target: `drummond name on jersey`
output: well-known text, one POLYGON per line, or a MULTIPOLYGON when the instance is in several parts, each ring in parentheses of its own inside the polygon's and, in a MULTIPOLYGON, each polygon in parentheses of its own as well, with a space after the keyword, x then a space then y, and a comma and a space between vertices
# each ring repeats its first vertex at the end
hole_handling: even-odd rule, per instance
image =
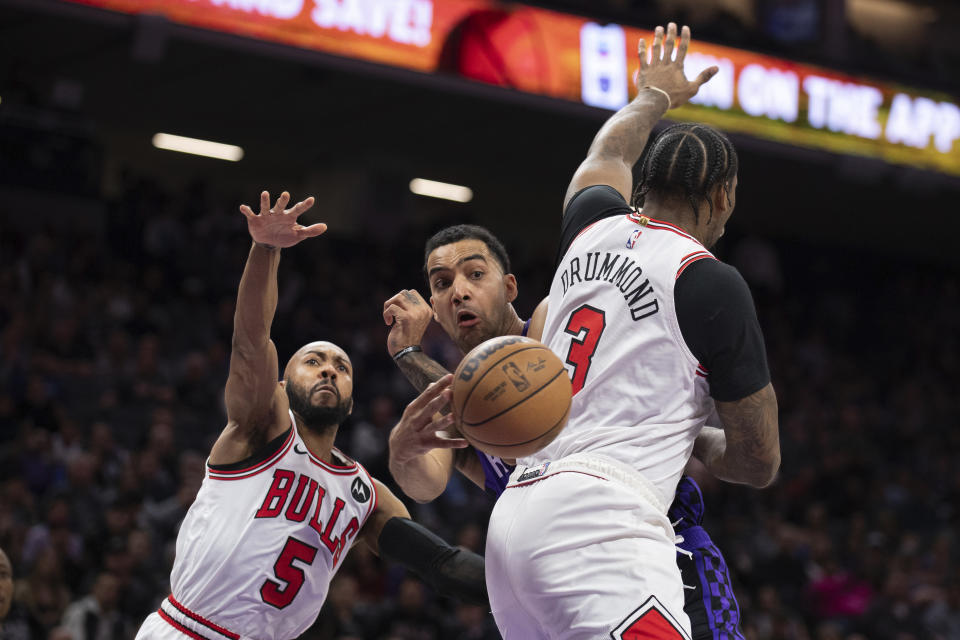
POLYGON ((643 270, 636 261, 623 254, 597 251, 570 257, 564 264, 560 279, 564 296, 571 289, 584 282, 604 282, 619 289, 629 308, 632 319, 636 321, 656 314, 659 310, 659 304, 649 279, 643 278, 643 270))

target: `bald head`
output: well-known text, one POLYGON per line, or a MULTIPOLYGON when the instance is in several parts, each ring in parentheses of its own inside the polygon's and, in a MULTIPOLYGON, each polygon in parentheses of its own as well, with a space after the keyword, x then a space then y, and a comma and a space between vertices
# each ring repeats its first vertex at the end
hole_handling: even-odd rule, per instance
POLYGON ((328 358, 338 358, 349 367, 352 373, 352 363, 346 352, 340 347, 332 342, 324 341, 314 341, 303 346, 289 359, 284 371, 284 381, 288 378, 293 367, 300 363, 309 355, 324 356, 328 358))

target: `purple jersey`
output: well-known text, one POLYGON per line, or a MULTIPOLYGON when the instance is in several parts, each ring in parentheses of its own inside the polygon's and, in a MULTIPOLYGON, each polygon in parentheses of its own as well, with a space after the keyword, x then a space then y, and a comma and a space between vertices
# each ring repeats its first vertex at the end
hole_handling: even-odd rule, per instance
POLYGON ((677 546, 692 555, 678 552, 677 561, 685 585, 696 587, 685 591, 684 609, 691 621, 692 636, 694 640, 742 640, 744 636, 739 626, 740 616, 739 606, 734 595, 728 568, 722 554, 702 526, 704 507, 701 490, 694 480, 688 476, 683 476, 678 484, 674 500, 667 514, 673 524, 676 535, 683 539, 677 546))
POLYGON ((490 495, 496 499, 502 494, 506 487, 510 475, 515 467, 504 462, 501 458, 489 455, 476 449, 473 449, 480 460, 485 476, 485 488, 490 495))

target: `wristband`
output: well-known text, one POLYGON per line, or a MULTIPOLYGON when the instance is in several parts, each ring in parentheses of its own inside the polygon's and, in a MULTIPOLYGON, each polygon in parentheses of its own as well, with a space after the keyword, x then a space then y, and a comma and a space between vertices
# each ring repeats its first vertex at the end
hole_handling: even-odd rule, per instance
POLYGON ((657 87, 651 86, 647 86, 642 89, 648 89, 656 91, 662 93, 666 97, 668 101, 668 105, 667 109, 669 110, 672 106, 672 100, 667 92, 657 87))
POLYGON ((261 243, 254 241, 254 244, 257 246, 271 251, 280 249, 279 248, 279 247, 263 243, 261 243))
POLYGON ((412 345, 402 349, 393 355, 392 357, 395 362, 397 362, 402 358, 408 354, 414 352, 422 352, 422 349, 420 345, 412 345))

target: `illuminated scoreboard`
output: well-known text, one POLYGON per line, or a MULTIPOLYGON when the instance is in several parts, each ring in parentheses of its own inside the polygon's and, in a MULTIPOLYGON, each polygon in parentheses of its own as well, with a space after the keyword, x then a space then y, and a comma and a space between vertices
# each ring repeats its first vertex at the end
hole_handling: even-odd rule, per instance
MULTIPOLYGON (((584 17, 491 0, 62 0, 129 13, 157 13, 179 23, 417 71, 465 78, 514 90, 614 110, 627 103, 635 92, 630 79, 637 67, 636 48, 638 38, 652 39, 652 32, 612 23, 600 24, 584 17)), ((692 43, 685 67, 689 77, 714 64, 721 72, 705 86, 691 104, 670 112, 671 119, 707 122, 725 130, 804 147, 879 159, 960 176, 960 108, 952 96, 849 75, 841 72, 698 41, 692 43)))

